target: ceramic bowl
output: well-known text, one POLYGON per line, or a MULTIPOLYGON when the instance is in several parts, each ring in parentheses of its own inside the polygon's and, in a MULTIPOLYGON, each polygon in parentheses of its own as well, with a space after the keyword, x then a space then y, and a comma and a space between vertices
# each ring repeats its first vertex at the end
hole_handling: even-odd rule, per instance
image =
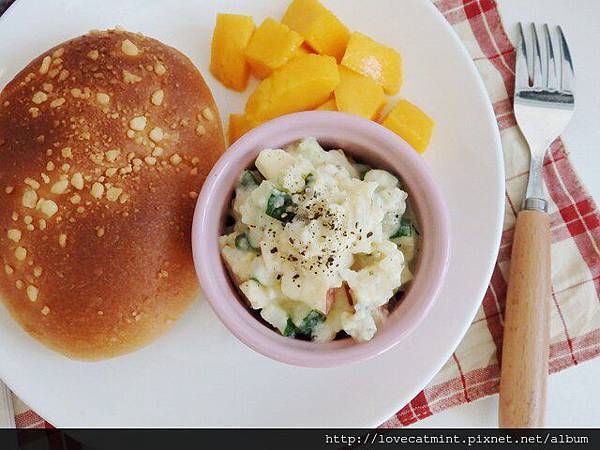
POLYGON ((192 242, 195 266, 204 295, 223 324, 242 342, 259 353, 282 362, 307 367, 331 367, 361 361, 378 355, 398 344, 417 327, 433 305, 444 280, 449 256, 450 231, 447 207, 427 165, 420 155, 398 136, 377 123, 355 116, 338 112, 312 111, 287 115, 270 121, 249 132, 232 145, 222 156, 208 176, 198 199, 193 221, 192 242), (248 308, 240 293, 232 283, 219 252, 218 238, 222 234, 236 183, 242 171, 252 166, 260 151, 266 148, 282 148, 295 141, 309 136, 315 138, 326 148, 340 148, 359 162, 390 171, 400 178, 416 216, 421 234, 415 276, 401 302, 393 311, 371 340, 359 343, 350 338, 324 343, 316 343, 284 337, 259 320, 248 308))

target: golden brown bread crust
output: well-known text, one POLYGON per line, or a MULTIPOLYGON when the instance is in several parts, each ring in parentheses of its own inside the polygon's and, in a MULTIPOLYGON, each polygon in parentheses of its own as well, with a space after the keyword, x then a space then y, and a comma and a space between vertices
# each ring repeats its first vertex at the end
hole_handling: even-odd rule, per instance
POLYGON ((196 297, 198 288, 191 255, 190 230, 196 197, 207 174, 224 149, 223 133, 215 103, 198 70, 185 55, 153 39, 121 31, 92 32, 61 44, 38 57, 7 85, 0 98, 0 296, 26 332, 63 354, 79 359, 100 359, 133 351, 166 331, 196 297))

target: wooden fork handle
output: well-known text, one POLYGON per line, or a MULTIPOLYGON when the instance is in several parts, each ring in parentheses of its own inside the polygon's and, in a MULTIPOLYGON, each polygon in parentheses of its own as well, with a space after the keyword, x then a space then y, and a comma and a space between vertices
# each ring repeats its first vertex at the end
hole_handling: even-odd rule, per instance
POLYGON ((504 322, 504 332, 501 369, 499 415, 499 426, 505 428, 542 427, 544 423, 547 377, 548 376, 550 283, 551 271, 549 216, 545 212, 524 210, 518 214, 513 244, 504 322))

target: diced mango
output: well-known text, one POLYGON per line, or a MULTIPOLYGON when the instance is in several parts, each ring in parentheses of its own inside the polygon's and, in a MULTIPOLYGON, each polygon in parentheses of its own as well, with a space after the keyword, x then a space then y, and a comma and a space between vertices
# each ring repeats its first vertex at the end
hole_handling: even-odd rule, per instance
POLYGON ((317 0, 294 0, 288 8, 282 20, 283 23, 302 35, 307 43, 318 53, 333 56, 340 61, 344 54, 349 37, 349 30, 332 12, 327 9, 317 0))
POLYGON ((335 99, 338 111, 359 115, 370 120, 374 119, 382 107, 385 101, 385 96, 382 87, 371 78, 358 73, 343 66, 339 66, 340 78, 340 82, 335 90, 335 99))
POLYGON ((244 114, 229 114, 229 128, 228 133, 229 141, 229 145, 233 144, 236 141, 242 136, 254 128, 259 125, 259 123, 250 119, 244 114))
POLYGON ((292 57, 293 58, 304 55, 310 54, 314 54, 315 52, 305 43, 303 43, 296 51, 292 57))
POLYGON ((382 125, 396 133, 420 153, 424 152, 430 141, 434 125, 434 121, 415 105, 406 100, 400 100, 398 103, 383 121, 382 125))
POLYGON ((383 121, 386 116, 386 109, 387 107, 390 103, 390 101, 386 98, 377 114, 373 120, 379 123, 383 121))
POLYGON ((395 50, 378 43, 367 36, 357 32, 353 32, 350 36, 346 51, 342 60, 341 64, 355 71, 371 78, 381 85, 386 93, 392 95, 396 94, 399 90, 402 82, 402 64, 400 54, 395 50))
POLYGON ((286 64, 300 47, 303 41, 303 37, 285 25, 271 18, 267 18, 257 29, 251 39, 245 51, 246 57, 251 67, 253 73, 257 78, 262 79, 270 75, 272 71, 286 64))
POLYGON ((244 52, 255 30, 255 26, 252 17, 248 16, 232 14, 218 14, 215 28, 213 33, 210 68, 211 73, 228 88, 241 92, 245 90, 248 82, 250 68, 246 60, 244 52))
POLYGON ((317 106, 316 110, 333 111, 338 111, 335 98, 331 98, 318 107, 317 106))
POLYGON ((339 76, 337 64, 334 57, 311 54, 295 58, 263 80, 261 82, 248 100, 245 110, 246 114, 255 121, 261 122, 290 113, 314 109, 326 101, 330 96, 339 82, 339 76))

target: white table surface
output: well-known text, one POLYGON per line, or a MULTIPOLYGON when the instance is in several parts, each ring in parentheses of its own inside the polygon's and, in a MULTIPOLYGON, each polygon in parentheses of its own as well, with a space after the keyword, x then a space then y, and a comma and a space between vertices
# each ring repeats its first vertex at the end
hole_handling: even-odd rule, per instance
MULTIPOLYGON (((600 202, 600 104, 600 1, 596 0, 497 0, 506 29, 515 43, 516 22, 536 22, 561 25, 566 35, 574 61, 577 78, 577 111, 569 127, 563 136, 576 169, 596 202, 600 202)), ((600 357, 551 376, 549 380, 548 403, 546 425, 552 427, 600 427, 600 389, 596 381, 600 378, 600 357)), ((413 426, 421 427, 497 427, 498 395, 451 409, 426 419, 413 426)))

